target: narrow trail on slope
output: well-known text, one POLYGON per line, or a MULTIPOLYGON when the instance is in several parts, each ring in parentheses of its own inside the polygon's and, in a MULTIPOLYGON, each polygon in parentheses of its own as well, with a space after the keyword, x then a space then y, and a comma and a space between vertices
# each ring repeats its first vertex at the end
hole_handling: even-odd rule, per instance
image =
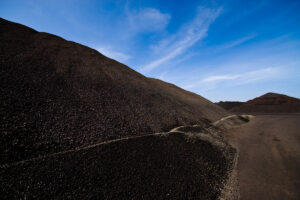
POLYGON ((221 139, 220 134, 214 133, 218 129, 211 131, 208 130, 214 126, 208 127, 208 129, 203 128, 198 125, 194 125, 192 126, 180 126, 172 129, 168 132, 163 133, 156 133, 138 136, 127 137, 116 139, 106 141, 90 145, 85 146, 81 146, 76 148, 64 151, 54 153, 41 156, 29 159, 18 161, 16 162, 6 163, 0 166, 0 169, 4 169, 7 168, 21 164, 23 164, 27 162, 39 160, 64 154, 76 152, 93 148, 98 146, 121 141, 139 138, 151 136, 161 134, 168 134, 174 132, 176 132, 184 134, 188 134, 192 131, 193 133, 197 132, 199 133, 204 132, 207 134, 198 135, 202 140, 207 141, 217 146, 224 147, 225 144, 219 141, 217 141, 221 139), (186 130, 180 130, 183 128, 189 128, 186 130), (208 136, 207 133, 211 133, 208 136))

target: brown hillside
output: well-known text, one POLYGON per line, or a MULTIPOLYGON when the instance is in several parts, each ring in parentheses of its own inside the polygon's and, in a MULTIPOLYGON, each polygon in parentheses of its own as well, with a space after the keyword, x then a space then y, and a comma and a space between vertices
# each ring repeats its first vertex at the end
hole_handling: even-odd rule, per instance
POLYGON ((25 26, 0 19, 0 41, 1 45, 0 52, 0 100, 1 106, 0 115, 1 123, 0 156, 1 164, 16 161, 96 143, 116 138, 147 134, 167 130, 180 125, 193 124, 208 120, 214 121, 228 115, 226 111, 214 105, 202 97, 177 88, 171 89, 167 83, 147 78, 122 64, 106 57, 94 50, 87 47, 50 34, 38 32, 25 26))
POLYGON ((300 111, 300 99, 295 98, 280 94, 272 93, 268 93, 266 94, 248 101, 243 105, 235 107, 229 110, 232 112, 239 113, 299 113, 300 111))
POLYGON ((246 105, 300 105, 300 99, 295 98, 287 96, 287 95, 278 94, 274 93, 268 93, 266 94, 261 96, 253 99, 246 102, 246 105))

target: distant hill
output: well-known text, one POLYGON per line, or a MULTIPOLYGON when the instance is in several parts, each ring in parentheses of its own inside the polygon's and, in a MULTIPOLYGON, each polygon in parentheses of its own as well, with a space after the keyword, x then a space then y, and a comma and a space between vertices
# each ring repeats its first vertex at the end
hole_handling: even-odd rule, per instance
POLYGON ((39 32, 25 26, 0 19, 0 86, 0 120, 1 137, 0 142, 0 159, 2 163, 17 161, 97 143, 113 139, 131 136, 144 135, 156 132, 167 131, 176 126, 202 123, 206 124, 209 120, 214 121, 228 115, 229 113, 200 96, 159 80, 149 79, 126 66, 101 54, 95 50, 76 43, 68 41, 51 34, 39 32))
POLYGON ((221 107, 225 108, 227 107, 220 104, 233 105, 231 108, 229 105, 228 111, 235 113, 252 113, 256 114, 263 113, 300 113, 300 99, 281 94, 272 93, 268 93, 261 96, 248 101, 244 103, 237 104, 234 102, 228 102, 218 103, 218 105, 223 106, 221 107))
POLYGON ((286 95, 273 93, 268 93, 253 99, 246 102, 245 105, 300 105, 300 99, 294 98, 295 97, 290 97, 286 95))

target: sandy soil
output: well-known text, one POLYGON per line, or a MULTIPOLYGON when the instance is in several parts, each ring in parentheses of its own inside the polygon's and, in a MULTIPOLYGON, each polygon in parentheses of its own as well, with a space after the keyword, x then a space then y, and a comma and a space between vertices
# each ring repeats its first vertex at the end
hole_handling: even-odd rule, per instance
POLYGON ((239 157, 237 165, 238 177, 239 181, 240 199, 245 200, 262 199, 266 200, 287 199, 300 199, 300 127, 300 115, 294 114, 292 115, 265 115, 257 116, 249 123, 241 126, 230 131, 228 131, 227 136, 231 144, 237 148, 239 152, 239 157))

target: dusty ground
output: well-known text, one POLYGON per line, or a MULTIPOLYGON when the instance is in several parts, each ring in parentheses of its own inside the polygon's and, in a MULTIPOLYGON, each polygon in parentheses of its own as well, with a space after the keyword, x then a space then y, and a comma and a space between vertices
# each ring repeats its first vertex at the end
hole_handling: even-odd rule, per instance
POLYGON ((239 183, 240 199, 245 200, 262 199, 266 200, 287 199, 300 199, 300 114, 293 114, 289 115, 265 115, 257 116, 250 122, 238 128, 228 131, 227 136, 231 144, 239 149, 239 157, 237 167, 239 183))

